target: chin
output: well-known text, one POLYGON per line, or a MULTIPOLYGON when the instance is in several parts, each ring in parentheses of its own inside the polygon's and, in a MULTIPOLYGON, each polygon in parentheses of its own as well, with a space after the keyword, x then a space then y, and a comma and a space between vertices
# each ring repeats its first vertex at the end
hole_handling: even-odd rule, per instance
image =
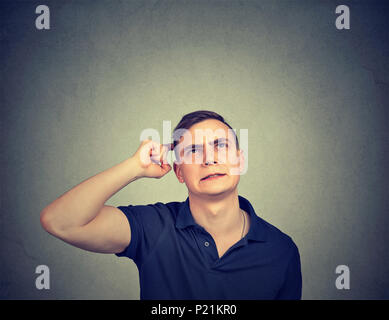
POLYGON ((200 191, 201 194, 211 196, 215 196, 226 195, 234 191, 235 188, 228 188, 222 187, 224 188, 217 187, 213 187, 215 188, 207 188, 205 191, 204 189, 200 191))

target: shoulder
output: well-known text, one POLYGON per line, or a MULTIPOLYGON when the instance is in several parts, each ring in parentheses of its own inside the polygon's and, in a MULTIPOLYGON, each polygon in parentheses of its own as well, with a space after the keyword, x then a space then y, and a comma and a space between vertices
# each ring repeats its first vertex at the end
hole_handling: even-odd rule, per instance
POLYGON ((244 209, 248 212, 250 212, 250 216, 255 219, 251 222, 253 223, 251 237, 255 240, 266 243, 264 248, 268 248, 271 251, 284 254, 286 251, 290 251, 298 249, 296 245, 290 236, 285 233, 278 228, 261 217, 257 213, 253 206, 248 199, 240 195, 239 198, 240 207, 244 209))
POLYGON ((137 205, 119 206, 118 208, 125 213, 126 216, 131 215, 136 217, 142 220, 155 219, 157 215, 162 220, 174 220, 179 210, 183 204, 183 202, 179 202, 175 201, 176 202, 171 202, 165 203, 159 202, 148 204, 141 205, 137 205))
POLYGON ((184 202, 183 202, 173 201, 175 202, 170 202, 166 203, 158 202, 152 205, 162 210, 168 210, 172 212, 176 212, 179 211, 184 202))
POLYGON ((147 205, 148 208, 151 209, 167 214, 173 218, 175 218, 177 214, 183 205, 185 203, 183 202, 173 201, 175 202, 169 202, 165 203, 159 202, 152 204, 147 205))
POLYGON ((262 218, 257 216, 259 223, 263 225, 266 230, 266 241, 272 248, 280 250, 284 252, 289 252, 292 254, 299 251, 296 244, 292 238, 292 237, 287 234, 272 224, 262 218))

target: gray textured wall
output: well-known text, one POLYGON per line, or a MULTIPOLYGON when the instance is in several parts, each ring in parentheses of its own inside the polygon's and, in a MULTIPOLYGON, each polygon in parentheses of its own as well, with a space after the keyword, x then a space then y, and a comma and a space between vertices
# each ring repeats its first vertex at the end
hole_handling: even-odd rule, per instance
MULTIPOLYGON (((39 213, 46 205, 83 180, 122 161, 137 149, 140 132, 147 127, 162 131, 162 120, 172 120, 173 127, 183 114, 201 108, 211 109, 224 115, 234 128, 249 129, 249 169, 239 185, 240 194, 250 199, 259 215, 291 236, 300 249, 303 277, 303 299, 389 299, 388 213, 387 168, 389 75, 388 6, 384 1, 342 1, 351 9, 351 29, 340 31, 335 28, 335 1, 1 1, 0 51, 1 135, 0 299, 139 299, 138 270, 132 260, 82 251, 50 236, 40 226, 39 213), (51 30, 38 31, 35 27, 35 9, 38 4, 47 4, 51 11, 51 30), (35 285, 35 267, 42 264, 50 266, 51 290, 36 290, 35 285), (348 265, 351 272, 351 290, 337 290, 335 268, 342 264, 348 265)), ((129 185, 106 202, 113 206, 185 200, 188 191, 170 174, 162 180, 141 180, 129 185)))

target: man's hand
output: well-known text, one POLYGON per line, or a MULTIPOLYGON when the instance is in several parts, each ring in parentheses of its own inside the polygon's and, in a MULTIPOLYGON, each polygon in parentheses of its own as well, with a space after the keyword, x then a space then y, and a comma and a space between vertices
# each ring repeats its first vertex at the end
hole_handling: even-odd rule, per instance
POLYGON ((136 152, 133 157, 139 165, 140 171, 140 177, 158 178, 158 179, 162 177, 166 174, 172 169, 167 160, 167 154, 172 148, 171 144, 164 145, 157 143, 151 140, 143 140, 141 144, 136 152))

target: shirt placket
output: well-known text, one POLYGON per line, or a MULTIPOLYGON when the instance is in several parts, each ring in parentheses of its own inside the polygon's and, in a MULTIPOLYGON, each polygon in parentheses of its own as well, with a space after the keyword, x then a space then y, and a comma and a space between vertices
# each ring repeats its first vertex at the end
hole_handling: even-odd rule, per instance
POLYGON ((221 258, 219 258, 216 244, 213 238, 203 227, 197 229, 197 233, 198 235, 197 239, 200 250, 203 252, 203 256, 207 259, 206 260, 207 265, 211 268, 217 267, 222 262, 224 258, 237 248, 244 245, 245 240, 237 242, 225 252, 221 258))
POLYGON ((202 253, 202 255, 206 259, 206 263, 210 268, 218 258, 218 255, 216 245, 212 237, 204 228, 200 227, 196 227, 196 239, 199 248, 202 253))

